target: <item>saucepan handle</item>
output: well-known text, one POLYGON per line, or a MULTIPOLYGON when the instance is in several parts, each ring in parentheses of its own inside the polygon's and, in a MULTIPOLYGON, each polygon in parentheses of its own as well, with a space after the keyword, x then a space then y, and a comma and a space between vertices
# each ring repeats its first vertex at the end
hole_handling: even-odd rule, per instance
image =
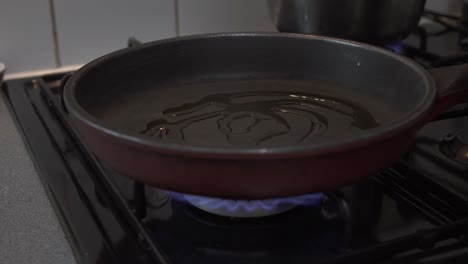
POLYGON ((432 120, 445 111, 459 104, 468 103, 468 64, 459 65, 432 69, 429 72, 435 81, 438 91, 436 101, 430 116, 430 120, 432 120))

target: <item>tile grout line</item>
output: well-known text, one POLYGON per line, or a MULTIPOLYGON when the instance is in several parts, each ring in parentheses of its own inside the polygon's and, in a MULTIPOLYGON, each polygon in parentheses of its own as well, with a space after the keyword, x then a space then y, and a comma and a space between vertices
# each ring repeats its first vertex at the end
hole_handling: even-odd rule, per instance
POLYGON ((51 19, 52 26, 53 42, 54 47, 55 59, 56 67, 60 67, 62 66, 62 62, 59 47, 59 43, 57 29, 56 18, 55 13, 54 0, 49 0, 49 4, 51 19))
MULTIPOLYGON (((175 25, 175 32, 177 37, 180 36, 180 25, 179 8, 179 0, 174 0, 174 7, 175 25)), ((54 0, 50 0, 52 1, 54 0)))

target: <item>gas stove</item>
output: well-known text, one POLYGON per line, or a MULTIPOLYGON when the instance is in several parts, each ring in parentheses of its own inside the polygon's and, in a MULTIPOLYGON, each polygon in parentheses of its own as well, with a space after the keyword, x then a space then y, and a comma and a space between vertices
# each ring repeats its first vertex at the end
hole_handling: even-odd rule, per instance
MULTIPOLYGON (((25 140, 78 261, 82 263, 204 263, 376 263, 466 263, 468 259, 468 139, 463 131, 468 125, 468 108, 461 106, 446 113, 422 129, 412 150, 394 165, 363 181, 340 189, 294 197, 256 201, 238 201, 182 194, 143 185, 115 172, 92 154, 81 138, 63 106, 61 92, 68 73, 9 81, 1 88, 25 140)), ((456 64, 468 61, 467 50, 460 44, 463 37, 458 30, 438 24, 430 24, 428 28, 422 28, 403 42, 387 46, 417 61, 426 67, 456 64), (438 43, 456 43, 456 50, 451 46, 444 49, 438 43)))

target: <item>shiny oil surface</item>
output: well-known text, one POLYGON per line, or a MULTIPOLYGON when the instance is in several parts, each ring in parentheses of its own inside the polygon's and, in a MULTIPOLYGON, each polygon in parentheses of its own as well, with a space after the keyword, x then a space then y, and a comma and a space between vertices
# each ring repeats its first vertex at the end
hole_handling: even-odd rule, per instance
POLYGON ((374 128, 386 120, 385 115, 375 102, 370 99, 365 100, 358 96, 348 94, 345 89, 330 83, 315 81, 257 80, 253 81, 236 81, 190 84, 174 88, 170 91, 159 90, 159 98, 150 93, 144 98, 154 98, 154 112, 138 120, 137 128, 139 133, 161 140, 198 146, 221 147, 272 147, 321 142, 358 134, 362 131, 374 128), (174 94, 178 91, 186 91, 185 94, 174 94))

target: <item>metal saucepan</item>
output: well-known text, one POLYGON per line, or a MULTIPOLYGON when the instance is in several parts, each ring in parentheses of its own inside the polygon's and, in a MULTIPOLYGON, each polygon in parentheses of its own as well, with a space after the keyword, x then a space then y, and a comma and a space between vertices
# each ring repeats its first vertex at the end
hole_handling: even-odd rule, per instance
POLYGON ((158 41, 120 50, 89 63, 72 75, 64 89, 65 105, 85 140, 97 156, 118 171, 139 181, 162 188, 200 195, 244 199, 255 199, 312 193, 356 182, 390 165, 408 150, 417 132, 422 126, 444 110, 468 99, 468 66, 464 65, 427 71, 411 60, 381 48, 359 43, 324 37, 278 33, 230 33, 182 37, 158 41))
POLYGON ((270 11, 270 15, 278 30, 282 32, 288 32, 323 35, 374 43, 386 43, 396 41, 405 37, 415 29, 423 11, 426 0, 354 0, 350 1, 336 0, 268 0, 268 4, 270 11))

